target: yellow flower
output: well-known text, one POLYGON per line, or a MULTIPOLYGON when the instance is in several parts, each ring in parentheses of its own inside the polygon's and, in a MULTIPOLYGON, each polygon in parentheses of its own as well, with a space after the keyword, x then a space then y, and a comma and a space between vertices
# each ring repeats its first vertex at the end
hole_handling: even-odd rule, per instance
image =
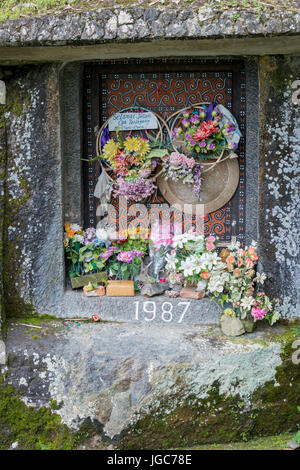
POLYGON ((149 144, 147 140, 140 139, 140 147, 139 154, 142 158, 143 157, 149 152, 150 148, 149 144))
POLYGON ((103 157, 109 161, 113 161, 113 160, 119 149, 119 144, 117 143, 112 139, 110 139, 105 145, 103 149, 103 157))
POLYGON ((232 309, 228 308, 224 310, 224 314, 231 317, 235 317, 236 315, 234 310, 232 309))
POLYGON ((127 152, 129 153, 134 152, 139 153, 141 148, 141 139, 137 137, 128 137, 125 141, 124 143, 124 147, 127 152))

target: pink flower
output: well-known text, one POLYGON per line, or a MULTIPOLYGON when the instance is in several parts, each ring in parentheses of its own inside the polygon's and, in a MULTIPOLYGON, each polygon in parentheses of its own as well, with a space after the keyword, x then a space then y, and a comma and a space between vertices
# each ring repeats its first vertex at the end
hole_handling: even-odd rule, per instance
POLYGON ((208 251, 212 251, 214 248, 214 244, 211 242, 207 242, 206 244, 206 248, 208 251))
POLYGON ((264 318, 267 312, 264 307, 263 309, 262 309, 258 307, 254 308, 252 308, 251 313, 255 320, 255 321, 260 320, 264 318))
POLYGON ((207 238, 207 241, 212 242, 214 242, 215 241, 215 237, 211 235, 207 238))

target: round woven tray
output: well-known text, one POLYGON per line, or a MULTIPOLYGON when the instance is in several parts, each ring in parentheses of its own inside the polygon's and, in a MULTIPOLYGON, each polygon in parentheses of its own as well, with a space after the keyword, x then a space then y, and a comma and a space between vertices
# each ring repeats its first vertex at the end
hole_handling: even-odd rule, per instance
POLYGON ((209 171, 205 175, 202 182, 201 201, 199 201, 189 185, 184 184, 179 181, 165 180, 163 175, 159 175, 157 179, 158 186, 162 194, 169 204, 178 208, 184 212, 190 214, 196 214, 196 205, 199 205, 198 210, 203 211, 203 215, 215 211, 224 206, 233 196, 237 188, 239 181, 239 166, 237 158, 232 158, 221 162, 216 165, 209 171))

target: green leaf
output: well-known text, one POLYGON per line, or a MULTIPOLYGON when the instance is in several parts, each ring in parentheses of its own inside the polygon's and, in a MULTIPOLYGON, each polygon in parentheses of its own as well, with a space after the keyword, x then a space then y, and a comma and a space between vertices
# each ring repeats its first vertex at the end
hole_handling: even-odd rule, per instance
POLYGON ((296 441, 299 445, 300 443, 300 429, 296 434, 295 438, 294 436, 294 441, 296 441))
POLYGON ((157 157, 158 158, 162 158, 169 153, 167 149, 151 149, 147 156, 147 160, 149 158, 153 158, 157 157))

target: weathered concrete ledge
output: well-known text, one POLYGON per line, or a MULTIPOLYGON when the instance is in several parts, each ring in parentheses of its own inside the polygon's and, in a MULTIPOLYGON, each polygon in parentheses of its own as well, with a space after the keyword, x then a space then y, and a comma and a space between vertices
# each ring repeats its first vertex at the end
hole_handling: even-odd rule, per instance
POLYGON ((177 446, 214 442, 227 442, 239 439, 242 433, 246 438, 293 430, 299 417, 295 406, 300 390, 300 367, 292 364, 290 350, 281 347, 290 333, 282 326, 260 328, 254 333, 241 338, 231 339, 224 337, 216 326, 200 325, 166 325, 99 323, 78 324, 54 321, 47 323, 41 323, 42 329, 35 329, 15 323, 10 324, 7 343, 9 358, 9 367, 5 369, 5 383, 13 386, 18 392, 20 398, 30 407, 49 406, 55 401, 63 423, 73 430, 78 430, 85 421, 93 422, 107 441, 119 443, 117 447, 134 449, 143 448, 170 448, 177 446), (279 342, 275 335, 281 335, 279 342))
POLYGON ((45 46, 20 46, 0 47, 0 65, 7 65, 34 63, 81 61, 103 60, 108 59, 112 60, 126 58, 188 57, 199 56, 205 57, 216 56, 248 56, 283 55, 298 56, 300 48, 300 35, 292 36, 230 38, 216 39, 200 39, 186 38, 176 39, 164 39, 135 42, 128 41, 120 42, 106 42, 99 44, 82 45, 83 41, 73 45, 48 46, 45 53, 45 46))
POLYGON ((74 318, 78 317, 89 318, 94 314, 99 314, 101 318, 106 321, 126 322, 133 323, 167 323, 202 324, 217 324, 221 309, 219 305, 207 298, 198 300, 178 298, 170 299, 165 295, 161 295, 150 298, 146 298, 139 295, 132 297, 100 297, 88 297, 84 295, 82 291, 75 291, 67 290, 64 297, 64 305, 62 310, 56 314, 57 318, 61 317, 66 318, 74 318))
POLYGON ((0 46, 59 45, 73 44, 72 45, 97 43, 115 41, 137 41, 186 38, 201 39, 230 37, 230 38, 278 36, 300 34, 300 13, 283 11, 273 11, 265 12, 260 15, 254 12, 239 10, 222 11, 215 9, 202 9, 196 10, 192 8, 179 9, 147 8, 123 8, 107 8, 72 14, 59 14, 10 20, 0 23, 0 46))

